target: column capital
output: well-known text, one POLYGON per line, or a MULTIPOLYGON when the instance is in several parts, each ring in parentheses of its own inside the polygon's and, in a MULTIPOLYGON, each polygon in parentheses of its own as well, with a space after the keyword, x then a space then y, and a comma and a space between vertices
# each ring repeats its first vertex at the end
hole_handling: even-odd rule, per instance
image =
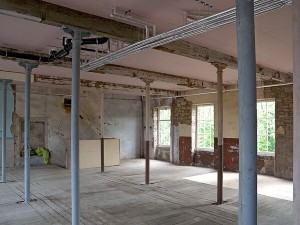
POLYGON ((62 30, 67 33, 70 34, 73 38, 75 33, 80 33, 81 35, 81 37, 86 37, 90 36, 90 32, 79 28, 68 26, 62 26, 62 30))
POLYGON ((155 81, 153 79, 145 78, 139 78, 147 85, 149 85, 155 81))
POLYGON ((218 62, 215 62, 211 63, 211 64, 216 67, 218 72, 221 71, 223 71, 227 66, 227 64, 222 63, 218 62))
POLYGON ((34 63, 26 62, 19 62, 19 64, 20 66, 25 68, 26 71, 31 71, 33 69, 38 67, 38 64, 34 63))

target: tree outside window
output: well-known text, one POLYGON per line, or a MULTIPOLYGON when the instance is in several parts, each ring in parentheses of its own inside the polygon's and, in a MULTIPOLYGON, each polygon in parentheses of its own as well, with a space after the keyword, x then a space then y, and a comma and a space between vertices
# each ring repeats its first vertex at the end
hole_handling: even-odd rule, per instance
POLYGON ((170 134, 171 126, 171 112, 170 108, 159 108, 158 111, 158 143, 156 143, 160 146, 170 146, 171 140, 170 134))
POLYGON ((273 101, 261 101, 257 103, 257 148, 258 152, 275 152, 275 102, 273 101))
POLYGON ((214 106, 212 105, 203 105, 199 106, 195 106, 193 109, 192 118, 193 122, 192 127, 193 141, 193 145, 195 149, 208 148, 213 149, 214 147, 214 106))

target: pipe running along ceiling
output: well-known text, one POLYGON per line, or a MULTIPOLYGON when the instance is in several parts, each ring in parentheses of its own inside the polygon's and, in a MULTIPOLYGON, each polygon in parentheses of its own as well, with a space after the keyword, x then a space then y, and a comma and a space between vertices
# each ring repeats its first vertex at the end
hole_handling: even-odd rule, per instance
MULTIPOLYGON (((234 7, 229 9, 211 16, 201 19, 191 23, 161 34, 155 36, 133 44, 119 50, 115 52, 109 54, 102 57, 96 58, 82 65, 80 69, 83 71, 89 71, 93 69, 97 68, 121 58, 141 51, 146 49, 150 49, 178 40, 186 38, 206 32, 223 26, 229 24, 236 22, 236 7, 234 7)), ((254 3, 254 10, 255 16, 261 15, 269 12, 283 7, 287 5, 291 4, 292 0, 256 0, 254 3)))

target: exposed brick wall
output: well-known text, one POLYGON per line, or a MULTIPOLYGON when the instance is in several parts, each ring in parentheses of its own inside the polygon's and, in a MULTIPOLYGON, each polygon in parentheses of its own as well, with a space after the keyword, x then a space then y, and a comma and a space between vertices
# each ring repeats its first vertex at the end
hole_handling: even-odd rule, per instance
MULTIPOLYGON (((238 172, 239 168, 239 138, 223 138, 224 164, 224 170, 229 171, 238 172)), ((215 138, 215 142, 214 151, 195 151, 194 154, 193 163, 195 166, 199 166, 213 168, 217 168, 218 159, 217 154, 217 138, 215 138)), ((257 171, 259 174, 274 175, 274 156, 257 155, 257 171)))
POLYGON ((187 165, 192 165, 192 154, 191 147, 192 145, 191 140, 192 142, 191 137, 179 137, 179 163, 180 165, 184 165, 189 166, 187 165))
POLYGON ((289 85, 285 86, 282 86, 266 88, 265 87, 264 94, 266 98, 275 98, 275 114, 276 112, 275 121, 275 127, 276 131, 275 138, 276 136, 275 159, 275 176, 288 179, 292 179, 293 157, 293 85, 289 85))
POLYGON ((202 167, 215 168, 215 155, 214 151, 202 151, 196 150, 193 155, 193 165, 196 166, 202 167))
POLYGON ((192 142, 191 135, 192 113, 192 102, 188 101, 184 98, 176 98, 172 105, 172 111, 173 115, 172 122, 172 126, 174 130, 174 140, 176 140, 173 144, 174 163, 181 165, 192 165, 193 158, 192 155, 192 142))

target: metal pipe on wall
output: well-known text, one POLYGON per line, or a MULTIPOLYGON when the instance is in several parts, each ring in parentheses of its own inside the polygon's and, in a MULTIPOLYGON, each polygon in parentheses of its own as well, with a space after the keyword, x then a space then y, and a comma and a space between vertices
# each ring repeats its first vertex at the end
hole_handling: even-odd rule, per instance
POLYGON ((257 131, 256 80, 256 67, 255 44, 254 11, 254 0, 236 0, 237 16, 237 38, 238 60, 238 86, 239 108, 239 204, 238 225, 257 225, 257 131))
POLYGON ((293 194, 294 192, 293 199, 293 217, 294 225, 300 225, 300 165, 299 161, 300 157, 300 107, 300 52, 300 0, 293 0, 293 111, 293 117, 294 115, 293 122, 293 130, 294 128, 293 135, 293 194))
POLYGON ((30 202, 31 198, 30 197, 30 99, 31 83, 31 79, 32 69, 37 67, 38 65, 25 62, 26 63, 19 63, 19 65, 25 68, 25 73, 26 71, 25 78, 25 102, 24 123, 24 190, 24 201, 26 202, 30 202))

